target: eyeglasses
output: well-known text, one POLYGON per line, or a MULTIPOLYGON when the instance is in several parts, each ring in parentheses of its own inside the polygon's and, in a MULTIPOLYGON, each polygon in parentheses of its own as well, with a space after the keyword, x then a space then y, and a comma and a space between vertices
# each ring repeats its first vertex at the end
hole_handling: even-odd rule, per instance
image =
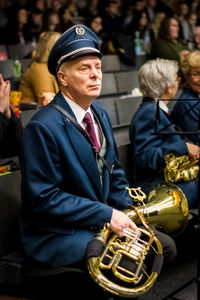
POLYGON ((190 76, 194 78, 200 77, 200 72, 193 72, 189 73, 190 76))

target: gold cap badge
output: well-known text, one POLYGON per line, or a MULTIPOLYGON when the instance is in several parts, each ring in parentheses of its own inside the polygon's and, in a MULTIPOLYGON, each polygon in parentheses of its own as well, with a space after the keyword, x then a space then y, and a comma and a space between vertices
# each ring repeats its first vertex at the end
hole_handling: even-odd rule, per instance
POLYGON ((77 34, 80 35, 84 35, 85 31, 83 27, 79 26, 81 27, 76 27, 76 29, 75 29, 77 34))

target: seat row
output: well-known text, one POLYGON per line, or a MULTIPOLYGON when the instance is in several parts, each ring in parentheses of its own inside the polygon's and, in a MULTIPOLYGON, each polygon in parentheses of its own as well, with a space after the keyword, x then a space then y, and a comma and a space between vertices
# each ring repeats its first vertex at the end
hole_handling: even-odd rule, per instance
POLYGON ((7 57, 7 59, 16 59, 16 57, 19 59, 27 58, 31 57, 31 53, 34 49, 34 45, 31 43, 26 43, 26 44, 8 45, 0 45, 0 51, 1 55, 3 55, 7 57))
MULTIPOLYGON (((125 97, 121 96, 112 96, 114 97, 109 97, 101 98, 94 100, 95 103, 106 110, 110 118, 113 128, 123 127, 129 124, 131 120, 133 115, 136 111, 140 104, 142 100, 142 97, 137 97, 129 96, 125 97)), ((40 108, 34 107, 33 109, 29 109, 21 110, 21 114, 20 114, 22 122, 23 128, 27 124, 32 117, 38 110, 40 108)))
MULTIPOLYGON (((102 69, 104 73, 107 72, 123 71, 128 70, 138 70, 140 67, 147 59, 146 55, 144 55, 136 56, 135 66, 126 64, 122 62, 117 54, 107 54, 102 57, 102 69)), ((7 59, 16 59, 17 56, 19 60, 20 59, 27 58, 31 57, 31 53, 35 48, 36 45, 34 45, 31 43, 25 43, 27 44, 7 45, 0 45, 0 56, 2 56, 2 59, 7 57, 7 59)))

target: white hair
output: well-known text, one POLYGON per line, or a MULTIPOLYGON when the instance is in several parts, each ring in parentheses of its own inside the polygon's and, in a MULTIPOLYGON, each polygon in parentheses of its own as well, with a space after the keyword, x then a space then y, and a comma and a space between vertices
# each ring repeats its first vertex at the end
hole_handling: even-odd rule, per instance
POLYGON ((140 87, 140 89, 144 97, 150 97, 154 99, 158 99, 166 88, 167 86, 171 86, 174 82, 175 78, 175 75, 178 71, 178 62, 171 60, 156 58, 158 59, 152 60, 150 60, 143 65, 140 69, 138 73, 138 80, 140 87))

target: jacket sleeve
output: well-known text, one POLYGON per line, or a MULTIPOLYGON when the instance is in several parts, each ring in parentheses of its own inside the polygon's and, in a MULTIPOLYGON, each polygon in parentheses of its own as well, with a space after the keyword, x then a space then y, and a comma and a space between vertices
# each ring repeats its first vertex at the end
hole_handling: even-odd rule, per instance
MULTIPOLYGON (((134 158, 137 164, 141 166, 141 168, 149 168, 155 170, 159 169, 163 167, 165 163, 164 159, 167 154, 172 152, 178 155, 188 154, 188 151, 186 143, 184 139, 177 135, 162 135, 161 131, 159 135, 154 133, 155 119, 155 112, 149 111, 145 111, 145 113, 141 114, 139 119, 135 120, 130 129, 130 136, 134 151, 134 158)), ((166 126, 168 126, 169 122, 166 117, 161 111, 160 118, 160 124, 157 129, 158 132, 166 126)), ((174 130, 171 124, 168 128, 169 133, 174 130)))
POLYGON ((21 143, 22 135, 22 125, 21 121, 15 114, 11 109, 11 117, 9 120, 4 114, 0 113, 0 155, 5 158, 13 156, 16 156, 20 154, 21 143))

